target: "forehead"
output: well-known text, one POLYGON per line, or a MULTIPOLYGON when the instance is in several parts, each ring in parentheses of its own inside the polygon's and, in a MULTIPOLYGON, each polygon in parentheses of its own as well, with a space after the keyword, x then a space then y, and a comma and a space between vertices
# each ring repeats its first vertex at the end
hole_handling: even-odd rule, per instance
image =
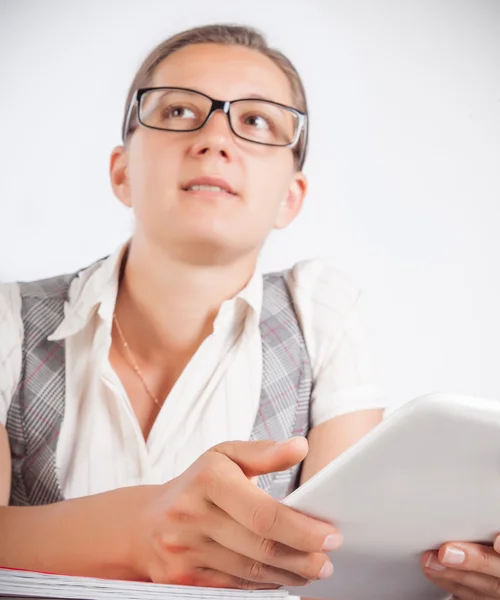
POLYGON ((270 58, 255 50, 240 46, 228 46, 213 44, 195 44, 177 51, 157 66, 151 86, 161 86, 184 87, 197 90, 217 99, 230 100, 258 95, 270 100, 289 105, 293 105, 291 87, 286 75, 270 58))

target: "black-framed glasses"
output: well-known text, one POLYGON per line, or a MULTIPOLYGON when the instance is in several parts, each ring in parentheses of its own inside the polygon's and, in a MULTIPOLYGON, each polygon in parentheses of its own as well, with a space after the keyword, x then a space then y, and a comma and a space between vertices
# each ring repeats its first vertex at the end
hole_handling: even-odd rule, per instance
POLYGON ((307 118, 305 114, 295 108, 260 98, 244 98, 231 101, 217 100, 195 90, 185 88, 165 87, 138 88, 131 100, 123 130, 123 141, 130 132, 133 110, 137 106, 136 114, 137 122, 146 127, 165 131, 188 132, 197 131, 205 125, 216 110, 221 110, 226 114, 231 130, 237 137, 252 142, 269 146, 292 148, 297 145, 302 132, 306 133, 307 118))

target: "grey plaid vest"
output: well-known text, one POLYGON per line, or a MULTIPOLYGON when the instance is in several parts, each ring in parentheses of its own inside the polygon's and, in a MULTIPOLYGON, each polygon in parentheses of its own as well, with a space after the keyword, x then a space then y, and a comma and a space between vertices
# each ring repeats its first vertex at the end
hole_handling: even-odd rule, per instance
MULTIPOLYGON (((47 341, 64 318, 64 306, 71 282, 77 273, 36 282, 20 284, 24 330, 23 356, 20 382, 7 415, 7 428, 12 459, 12 483, 10 505, 43 505, 63 500, 56 467, 56 449, 65 409, 65 354, 64 341, 47 341)), ((252 440, 284 440, 296 435, 307 435, 309 427, 309 412, 312 383, 311 369, 306 347, 283 272, 264 276, 264 295, 260 326, 263 356, 263 373, 260 403, 251 436, 252 440)), ((259 477, 259 486, 277 499, 282 499, 297 486, 300 465, 286 471, 259 477)))

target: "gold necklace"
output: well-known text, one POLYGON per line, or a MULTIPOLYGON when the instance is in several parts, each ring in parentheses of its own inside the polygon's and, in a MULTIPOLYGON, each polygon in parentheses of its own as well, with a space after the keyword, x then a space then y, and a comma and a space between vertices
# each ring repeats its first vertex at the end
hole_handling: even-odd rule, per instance
POLYGON ((115 312, 113 316, 120 337, 123 345, 129 357, 131 365, 137 375, 140 379, 147 393, 157 406, 159 406, 160 402, 156 395, 152 392, 145 379, 134 357, 126 340, 119 322, 115 312))

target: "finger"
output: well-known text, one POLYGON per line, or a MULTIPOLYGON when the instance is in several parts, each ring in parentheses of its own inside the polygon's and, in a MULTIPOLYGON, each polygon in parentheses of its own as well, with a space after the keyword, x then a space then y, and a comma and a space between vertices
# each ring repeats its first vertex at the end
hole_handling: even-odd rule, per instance
POLYGON ((440 586, 443 591, 453 594, 448 600, 493 600, 492 598, 485 596, 474 591, 469 588, 462 586, 458 584, 455 584, 451 586, 440 586))
POLYGON ((228 519, 226 514, 217 507, 213 505, 210 517, 211 528, 206 533, 217 543, 239 554, 247 556, 251 559, 281 569, 291 572, 307 580, 312 580, 323 578, 328 571, 330 562, 325 554, 321 552, 303 552, 271 540, 261 537, 247 529, 232 519, 228 519))
POLYGON ((212 542, 209 552, 205 553, 202 559, 202 566, 216 570, 222 571, 234 577, 247 581, 270 585, 278 585, 301 586, 307 584, 308 580, 294 573, 267 565, 259 561, 237 553, 224 547, 217 543, 212 542))
POLYGON ((437 556, 437 553, 431 553, 424 565, 424 573, 440 587, 445 590, 455 594, 460 598, 467 596, 477 600, 480 598, 495 599, 500 599, 500 578, 475 571, 469 571, 461 570, 444 566, 437 556))
POLYGON ((443 565, 454 569, 477 572, 496 577, 500 577, 500 556, 492 547, 479 544, 467 543, 447 543, 440 548, 438 554, 439 561, 443 565))
POLYGON ((496 554, 500 554, 500 534, 499 534, 495 536, 495 537, 493 546, 495 551, 498 553, 496 554))
POLYGON ((316 552, 332 550, 338 547, 339 543, 338 532, 334 526, 312 518, 298 512, 278 502, 262 490, 251 483, 248 479, 235 469, 228 468, 221 474, 220 470, 208 479, 206 472, 204 476, 205 492, 208 500, 219 507, 233 519, 258 536, 281 543, 295 549, 307 552, 316 552))
POLYGON ((494 597, 487 596, 463 585, 455 582, 444 580, 435 580, 431 577, 431 581, 444 591, 452 595, 450 600, 493 600, 496 598, 494 597))
POLYGON ((296 437, 284 442, 265 441, 243 442, 239 441, 225 442, 211 448, 208 452, 214 452, 222 454, 238 465, 245 474, 249 477, 286 470, 301 462, 308 453, 308 444, 306 438, 296 437))
POLYGON ((208 568, 203 568, 199 567, 194 572, 186 574, 182 573, 175 574, 166 579, 159 577, 155 578, 155 583, 166 583, 172 585, 178 585, 200 587, 241 589, 248 590, 256 590, 275 589, 281 586, 274 584, 254 582, 236 577, 226 573, 208 568))

